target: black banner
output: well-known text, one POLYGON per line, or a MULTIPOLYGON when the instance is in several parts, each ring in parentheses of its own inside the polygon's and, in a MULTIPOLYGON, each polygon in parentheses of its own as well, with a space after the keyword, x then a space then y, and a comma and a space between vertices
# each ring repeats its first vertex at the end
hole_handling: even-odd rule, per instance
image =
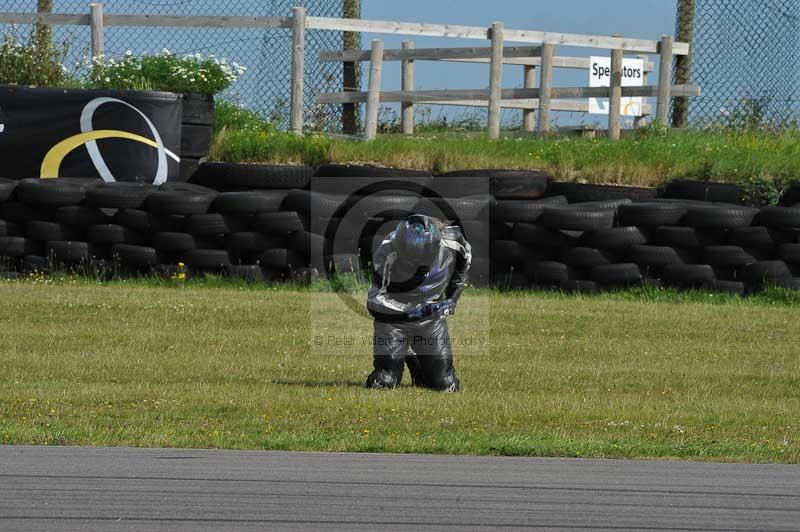
POLYGON ((11 178, 44 177, 100 177, 107 181, 139 181, 160 183, 178 178, 181 135, 182 97, 176 94, 156 92, 48 89, 11 86, 0 86, 0 176, 11 178))

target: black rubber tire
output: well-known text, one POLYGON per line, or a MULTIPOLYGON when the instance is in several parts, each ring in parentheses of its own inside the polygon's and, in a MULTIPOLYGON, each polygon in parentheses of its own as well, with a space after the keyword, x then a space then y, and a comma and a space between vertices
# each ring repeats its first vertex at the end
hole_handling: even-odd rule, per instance
POLYGON ((717 279, 709 288, 715 292, 743 296, 746 292, 746 287, 745 283, 734 281, 729 281, 717 279))
POLYGON ((553 261, 544 261, 527 265, 524 272, 526 276, 532 283, 541 288, 560 288, 571 279, 571 268, 566 264, 553 261))
POLYGON ((310 181, 315 172, 313 167, 306 166, 238 164, 221 162, 201 164, 192 177, 190 182, 220 190, 259 189, 304 189, 309 187, 310 181))
POLYGON ((208 270, 219 270, 231 266, 231 259, 229 254, 226 250, 214 249, 196 249, 185 252, 184 256, 184 260, 187 265, 193 268, 208 270))
POLYGON ((635 203, 619 206, 618 216, 620 224, 628 226, 651 226, 678 225, 688 210, 688 205, 678 203, 656 202, 646 202, 644 203, 635 203))
POLYGON ((124 226, 131 230, 146 234, 156 232, 181 231, 184 223, 184 217, 179 215, 167 216, 160 216, 152 214, 146 211, 134 209, 124 209, 117 212, 113 219, 113 223, 124 226))
POLYGON ((252 215, 263 213, 278 212, 281 208, 284 201, 287 195, 286 191, 252 191, 248 192, 229 192, 223 193, 216 197, 211 207, 211 211, 226 214, 252 215))
POLYGON ((19 180, 14 180, 6 178, 0 178, 0 203, 8 201, 15 196, 14 192, 19 183, 19 180))
POLYGON ((158 187, 158 191, 169 192, 182 192, 190 194, 206 194, 216 196, 219 192, 215 189, 196 184, 174 181, 168 181, 158 187))
POLYGON ((304 230, 295 233, 288 238, 288 248, 298 253, 308 256, 322 257, 325 249, 325 237, 304 230))
POLYGON ((778 246, 785 243, 791 243, 795 241, 795 235, 790 231, 783 231, 762 226, 750 226, 731 230, 728 235, 728 240, 730 243, 744 247, 759 248, 770 248, 778 246))
POLYGON ((552 182, 548 188, 547 193, 548 196, 557 195, 562 195, 568 198, 569 203, 577 203, 601 201, 624 199, 635 201, 645 201, 657 197, 657 190, 650 188, 635 187, 612 185, 605 185, 585 184, 570 182, 552 182))
POLYGON ((744 192, 741 188, 732 184, 678 179, 670 182, 665 188, 661 197, 666 198, 695 200, 700 201, 725 203, 737 205, 743 204, 744 192))
POLYGON ((711 265, 716 268, 735 268, 758 262, 758 258, 755 257, 746 250, 739 246, 721 245, 709 246, 704 249, 703 256, 703 262, 711 265))
POLYGON ((800 207, 764 207, 760 212, 758 216, 760 224, 772 228, 800 228, 800 207))
POLYGON ((491 258, 494 263, 505 265, 512 265, 521 263, 522 251, 522 247, 519 242, 508 240, 496 240, 491 243, 491 258))
POLYGON ((165 256, 161 254, 153 247, 128 244, 114 244, 111 249, 112 257, 118 258, 121 263, 138 268, 145 267, 152 268, 159 264, 161 264, 166 260, 165 256))
POLYGON ((207 213, 216 196, 209 194, 202 194, 178 191, 165 191, 159 190, 149 195, 145 204, 146 210, 154 214, 165 215, 182 215, 203 214, 207 213))
POLYGON ((179 176, 180 181, 185 182, 190 181, 201 165, 204 161, 206 157, 194 157, 182 156, 180 161, 179 176))
POLYGON ((250 283, 260 283, 266 281, 262 268, 257 265, 231 265, 223 269, 223 274, 227 277, 232 279, 244 281, 250 283))
POLYGON ((614 263, 616 257, 602 250, 586 247, 574 247, 567 250, 562 254, 563 262, 572 267, 578 269, 587 270, 591 270, 597 267, 614 263))
POLYGON ((87 189, 102 184, 102 180, 74 178, 41 179, 35 178, 28 178, 20 181, 16 189, 16 194, 20 201, 26 204, 34 206, 59 207, 81 204, 86 198, 87 189))
POLYGON ((568 207, 579 209, 604 210, 617 210, 624 205, 628 205, 632 203, 631 199, 624 198, 622 199, 601 200, 588 202, 571 203, 568 207))
POLYGON ((674 248, 666 246, 642 245, 634 245, 628 251, 628 257, 630 261, 635 263, 644 268, 651 269, 661 269, 673 265, 686 263, 685 258, 679 251, 674 248))
POLYGON ((0 237, 11 236, 24 236, 25 233, 24 226, 16 223, 4 220, 0 220, 0 237))
POLYGON ((710 265, 700 264, 676 264, 665 268, 663 277, 666 282, 673 286, 685 288, 706 288, 714 285, 717 281, 715 270, 710 265))
POLYGON ((213 133, 211 125, 181 124, 181 157, 207 157, 210 147, 213 133))
POLYGON ((188 124, 205 125, 210 126, 214 124, 215 112, 214 96, 192 93, 183 95, 182 113, 181 124, 188 124))
POLYGON ((488 244, 491 240, 491 231, 490 226, 486 224, 484 220, 464 220, 461 224, 462 233, 465 238, 473 247, 480 246, 484 244, 488 244))
POLYGON ((106 247, 86 242, 74 241, 50 241, 45 243, 45 256, 59 262, 72 263, 88 262, 92 260, 105 258, 108 255, 106 247))
POLYGON ((269 249, 277 249, 286 248, 287 242, 286 238, 267 236, 261 233, 255 232, 237 232, 228 234, 225 238, 225 248, 233 255, 238 256, 244 254, 259 254, 269 249))
POLYGON ((94 187, 87 191, 87 204, 94 207, 101 208, 115 208, 122 209, 126 208, 139 209, 143 206, 147 198, 156 189, 151 185, 146 183, 134 182, 113 182, 94 187))
POLYGON ((181 254, 193 249, 197 249, 197 244, 193 235, 187 233, 177 232, 157 232, 152 235, 152 247, 161 252, 169 254, 181 254))
POLYGON ((787 244, 782 244, 779 249, 779 258, 788 264, 796 265, 800 265, 800 243, 791 243, 787 244))
POLYGON ((552 179, 550 175, 538 171, 491 169, 483 169, 479 170, 464 170, 444 173, 434 178, 434 184, 440 183, 446 187, 455 188, 459 178, 466 178, 474 183, 473 188, 481 187, 480 193, 486 193, 485 183, 487 179, 489 187, 488 192, 497 199, 504 200, 532 200, 541 198, 545 193, 552 179))
POLYGON ((332 273, 344 274, 347 273, 357 273, 361 272, 361 260, 357 254, 351 254, 344 253, 327 256, 324 259, 324 263, 325 271, 332 273))
POLYGON ((789 186, 783 193, 779 201, 779 205, 785 207, 800 206, 800 183, 796 183, 789 186))
POLYGON ((707 230, 678 226, 664 226, 656 228, 654 242, 660 245, 664 245, 682 248, 702 248, 711 245, 721 244, 726 242, 726 232, 722 230, 707 230))
POLYGON ((25 236, 29 239, 42 242, 60 240, 82 240, 84 236, 83 232, 79 227, 62 224, 56 222, 38 221, 31 221, 26 224, 25 236))
POLYGON ((480 195, 490 194, 490 179, 485 176, 462 176, 436 175, 429 186, 429 188, 441 197, 453 198, 480 195))
POLYGON ((534 223, 538 221, 544 211, 545 207, 552 206, 563 206, 568 204, 566 197, 562 196, 554 196, 537 200, 502 200, 495 202, 492 211, 492 221, 498 223, 517 222, 534 223))
POLYGON ((639 227, 615 227, 608 229, 604 229, 596 231, 588 231, 583 234, 579 240, 580 244, 587 247, 596 248, 606 250, 624 250, 634 245, 643 245, 648 243, 651 239, 639 227))
MULTIPOLYGON (((356 214, 362 218, 384 217, 385 218, 405 218, 411 214, 415 214, 415 209, 420 200, 417 196, 409 195, 401 195, 390 193, 382 193, 365 197, 354 203, 350 212, 356 214)), ((319 210, 317 198, 312 197, 312 206, 311 215, 317 215, 330 216, 334 214, 334 210, 328 210, 328 207, 324 207, 322 211, 319 210)), ((340 206, 343 199, 335 197, 328 197, 329 202, 333 203, 338 202, 340 206)))
POLYGON ((41 255, 25 255, 20 261, 20 271, 26 274, 30 274, 45 273, 49 271, 51 266, 47 258, 41 255))
POLYGON ((512 240, 520 244, 535 246, 542 246, 552 248, 568 248, 577 245, 578 239, 562 231, 548 228, 538 224, 518 223, 514 225, 512 233, 512 240))
POLYGON ((621 264, 614 264, 599 266, 591 270, 591 280, 602 286, 611 287, 617 287, 628 286, 641 283, 643 279, 640 269, 636 264, 623 263, 621 264))
POLYGON ((595 294, 599 292, 598 285, 594 281, 582 280, 569 280, 562 286, 562 290, 568 293, 581 294, 595 294))
POLYGON ((0 203, 0 218, 15 223, 24 225, 31 221, 41 220, 42 221, 49 221, 53 220, 56 212, 52 208, 31 206, 23 203, 15 202, 0 203))
POLYGON ((55 213, 55 219, 60 223, 68 225, 83 227, 87 227, 91 225, 110 223, 112 218, 106 214, 97 209, 84 206, 68 206, 57 209, 55 213))
POLYGON ((794 277, 796 278, 785 279, 778 281, 777 285, 785 289, 793 291, 800 291, 800 278, 794 277))
POLYGON ((757 209, 745 207, 709 205, 710 206, 690 206, 685 215, 683 223, 688 226, 698 229, 731 229, 750 226, 758 213, 757 209))
POLYGON ((456 198, 448 198, 434 199, 424 198, 420 199, 412 209, 414 214, 424 214, 442 220, 453 220, 452 214, 455 214, 459 221, 483 220, 488 221, 490 208, 492 200, 489 196, 484 195, 480 196, 471 196, 456 198))
POLYGON ((409 178, 420 177, 428 179, 432 179, 432 174, 426 171, 390 168, 374 166, 327 164, 319 167, 316 172, 316 177, 347 178, 409 178))
POLYGON ((614 225, 615 214, 615 210, 602 210, 568 207, 547 207, 539 220, 541 224, 552 229, 583 231, 593 231, 610 228, 614 225))
POLYGON ((246 218, 218 213, 210 213, 206 214, 199 214, 187 216, 183 225, 183 230, 188 233, 194 235, 222 235, 242 231, 246 231, 249 225, 249 220, 246 218))
POLYGON ((21 236, 5 236, 0 238, 0 256, 11 257, 22 257, 26 255, 41 254, 44 247, 41 242, 32 240, 21 236))
POLYGON ((118 224, 102 224, 89 226, 87 229, 86 239, 90 242, 95 244, 110 245, 127 243, 125 244, 142 245, 148 242, 148 235, 135 231, 118 224))
POLYGON ((287 212, 267 213, 263 213, 255 216, 252 221, 252 228, 262 233, 277 236, 287 236, 298 231, 304 230, 303 222, 298 212, 288 211, 287 212))
POLYGON ((279 271, 297 270, 309 267, 309 260, 307 256, 301 253, 288 249, 273 249, 266 251, 259 256, 259 264, 264 267, 279 271))
POLYGON ((747 265, 741 270, 742 278, 749 284, 755 287, 760 287, 767 283, 777 283, 784 281, 793 277, 791 270, 784 261, 774 261, 762 261, 747 265))

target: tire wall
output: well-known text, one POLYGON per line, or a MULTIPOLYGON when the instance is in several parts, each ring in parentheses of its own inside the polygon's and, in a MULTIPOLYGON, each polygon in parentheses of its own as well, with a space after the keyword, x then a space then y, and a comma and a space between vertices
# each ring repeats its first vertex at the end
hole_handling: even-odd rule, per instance
MULTIPOLYGON (((189 273, 220 272, 250 280, 313 279, 326 270, 350 272, 368 269, 374 244, 412 204, 407 197, 388 198, 398 209, 353 229, 352 238, 343 240, 332 254, 319 227, 328 227, 336 207, 335 195, 309 191, 315 173, 334 173, 306 167, 262 166, 217 163, 201 165, 190 183, 168 183, 160 187, 129 183, 100 184, 95 180, 0 180, 0 254, 8 267, 18 271, 40 270, 57 261, 70 265, 92 263, 120 275, 159 272, 173 276, 182 262, 189 273)), ((454 196, 468 192, 470 178, 491 180, 491 198, 477 200, 472 196, 444 199, 465 205, 475 217, 462 223, 467 238, 482 228, 487 242, 475 242, 471 284, 496 284, 522 289, 535 287, 582 291, 614 289, 648 282, 673 287, 744 293, 772 284, 800 288, 800 206, 756 208, 684 198, 662 198, 649 189, 559 186, 537 175, 505 175, 488 173, 484 176, 426 176, 412 173, 398 176, 421 184, 438 182, 454 196), (486 217, 477 217, 479 209, 488 209, 486 217)), ((371 171, 353 168, 353 180, 363 180, 371 171)), ((730 192, 707 184, 712 194, 730 192)))

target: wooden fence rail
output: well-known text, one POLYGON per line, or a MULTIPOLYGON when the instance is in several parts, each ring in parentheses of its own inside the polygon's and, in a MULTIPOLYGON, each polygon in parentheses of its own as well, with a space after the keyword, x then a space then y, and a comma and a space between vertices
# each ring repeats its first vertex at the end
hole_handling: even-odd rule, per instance
MULTIPOLYGON (((672 57, 689 55, 689 44, 674 42, 668 35, 660 40, 634 39, 616 36, 601 36, 509 29, 499 22, 489 27, 432 24, 306 16, 305 8, 294 8, 291 17, 116 15, 104 14, 102 4, 94 3, 85 14, 0 13, 0 24, 84 25, 91 28, 93 58, 102 59, 104 52, 104 30, 105 26, 144 27, 242 28, 281 28, 292 32, 291 129, 298 134, 303 132, 303 90, 305 47, 305 31, 310 30, 456 38, 490 41, 491 47, 414 49, 412 42, 404 43, 403 50, 383 50, 383 42, 374 41, 372 50, 324 52, 319 59, 325 61, 348 62, 370 61, 370 91, 318 95, 317 102, 334 104, 360 102, 368 102, 367 138, 374 137, 377 126, 377 110, 379 102, 400 102, 403 106, 404 131, 413 133, 413 102, 461 105, 481 105, 489 108, 488 130, 492 137, 499 136, 500 108, 507 107, 524 109, 524 127, 532 131, 534 123, 533 111, 539 109, 539 132, 548 134, 550 126, 550 111, 567 110, 588 111, 588 103, 568 100, 591 97, 611 97, 616 112, 618 98, 629 96, 657 97, 657 119, 666 125, 670 97, 676 96, 695 96, 700 93, 697 87, 671 84, 672 57), (585 69, 589 67, 589 59, 555 56, 555 46, 583 47, 611 50, 614 56, 612 78, 621 78, 621 58, 624 53, 657 54, 661 56, 659 87, 552 88, 553 68, 585 69), (413 91, 413 65, 416 60, 436 60, 490 63, 489 90, 413 91), (401 61, 403 65, 403 91, 380 92, 383 61, 401 61), (522 65, 525 69, 522 89, 501 89, 502 65, 522 65), (536 87, 535 69, 540 70, 539 88, 536 87), (535 46, 505 46, 512 43, 535 44, 535 46)), ((618 117, 609 117, 611 136, 618 136, 618 117)), ((645 60, 645 73, 653 72, 653 64, 645 60)))

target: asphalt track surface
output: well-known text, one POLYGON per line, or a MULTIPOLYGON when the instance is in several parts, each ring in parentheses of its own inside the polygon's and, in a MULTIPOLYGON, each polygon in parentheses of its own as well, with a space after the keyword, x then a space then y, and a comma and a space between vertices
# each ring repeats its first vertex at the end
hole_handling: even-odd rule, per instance
POLYGON ((0 531, 63 531, 392 530, 619 530, 800 531, 800 466, 713 464, 669 462, 401 455, 302 453, 110 448, 20 447, 0 447, 0 531))

